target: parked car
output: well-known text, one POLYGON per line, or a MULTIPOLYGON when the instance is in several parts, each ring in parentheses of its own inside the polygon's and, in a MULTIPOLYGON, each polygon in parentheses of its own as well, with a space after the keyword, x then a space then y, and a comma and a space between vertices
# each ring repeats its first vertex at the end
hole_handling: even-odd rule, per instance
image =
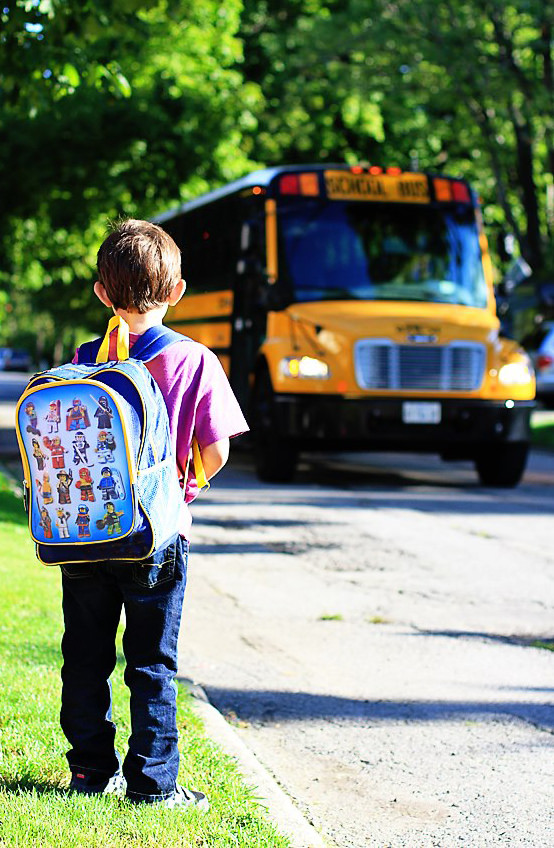
POLYGON ((536 375, 536 389, 537 399, 550 408, 554 408, 554 321, 545 321, 540 324, 526 337, 522 341, 522 345, 527 351, 533 363, 536 375))
POLYGON ((30 371, 32 366, 32 362, 30 354, 25 349, 16 349, 8 347, 0 347, 0 371, 30 371))

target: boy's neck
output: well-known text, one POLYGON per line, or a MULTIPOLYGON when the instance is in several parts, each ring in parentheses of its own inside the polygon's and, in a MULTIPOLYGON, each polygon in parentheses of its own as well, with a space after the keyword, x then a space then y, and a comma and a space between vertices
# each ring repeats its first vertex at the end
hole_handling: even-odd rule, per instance
POLYGON ((167 305, 164 305, 150 310, 145 313, 131 312, 121 309, 114 310, 114 313, 120 316, 126 321, 129 326, 129 331, 134 334, 141 334, 151 327, 159 325, 163 323, 163 319, 167 310, 167 305))

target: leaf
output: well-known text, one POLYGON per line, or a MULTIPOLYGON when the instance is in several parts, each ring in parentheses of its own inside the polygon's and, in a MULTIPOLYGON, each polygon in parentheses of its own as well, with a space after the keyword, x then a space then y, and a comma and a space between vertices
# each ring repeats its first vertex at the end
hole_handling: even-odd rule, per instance
POLYGON ((62 76, 69 86, 75 88, 80 85, 81 79, 79 74, 75 66, 69 63, 65 63, 63 67, 63 72, 62 76))

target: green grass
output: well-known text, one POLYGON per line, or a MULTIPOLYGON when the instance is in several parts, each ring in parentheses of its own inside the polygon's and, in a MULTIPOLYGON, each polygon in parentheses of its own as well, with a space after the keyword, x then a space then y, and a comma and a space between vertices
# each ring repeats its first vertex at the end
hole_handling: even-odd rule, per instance
POLYGON ((533 647, 551 651, 554 651, 554 641, 550 640, 536 640, 531 643, 532 648, 533 647))
POLYGON ((554 449, 554 421, 532 421, 531 428, 531 441, 534 446, 550 449, 554 449))
MULTIPOLYGON (((256 848, 288 848, 289 840, 277 833, 255 795, 256 789, 246 786, 234 761, 206 737, 200 719, 194 712, 190 695, 182 686, 179 691, 179 726, 181 737, 181 783, 208 792, 212 809, 204 814, 195 810, 179 813, 146 805, 135 805, 109 797, 88 798, 66 791, 69 777, 65 757, 67 744, 58 724, 60 693, 59 671, 62 628, 59 571, 55 568, 47 568, 36 562, 21 503, 0 474, 0 666, 2 670, 0 700, 0 848, 158 848, 256 848)), ((129 734, 128 694, 122 678, 123 662, 120 643, 118 665, 113 677, 114 718, 118 726, 118 749, 124 752, 129 734)))

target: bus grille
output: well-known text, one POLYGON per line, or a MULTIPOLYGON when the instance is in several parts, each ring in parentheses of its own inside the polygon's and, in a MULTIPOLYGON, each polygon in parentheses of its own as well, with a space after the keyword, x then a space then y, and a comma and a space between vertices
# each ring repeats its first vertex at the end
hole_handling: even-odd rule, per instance
POLYGON ((437 391, 472 391, 479 388, 483 378, 486 356, 485 346, 480 344, 455 342, 444 346, 411 344, 407 345, 398 345, 386 339, 360 340, 355 346, 355 364, 356 378, 360 387, 365 389, 437 391))

